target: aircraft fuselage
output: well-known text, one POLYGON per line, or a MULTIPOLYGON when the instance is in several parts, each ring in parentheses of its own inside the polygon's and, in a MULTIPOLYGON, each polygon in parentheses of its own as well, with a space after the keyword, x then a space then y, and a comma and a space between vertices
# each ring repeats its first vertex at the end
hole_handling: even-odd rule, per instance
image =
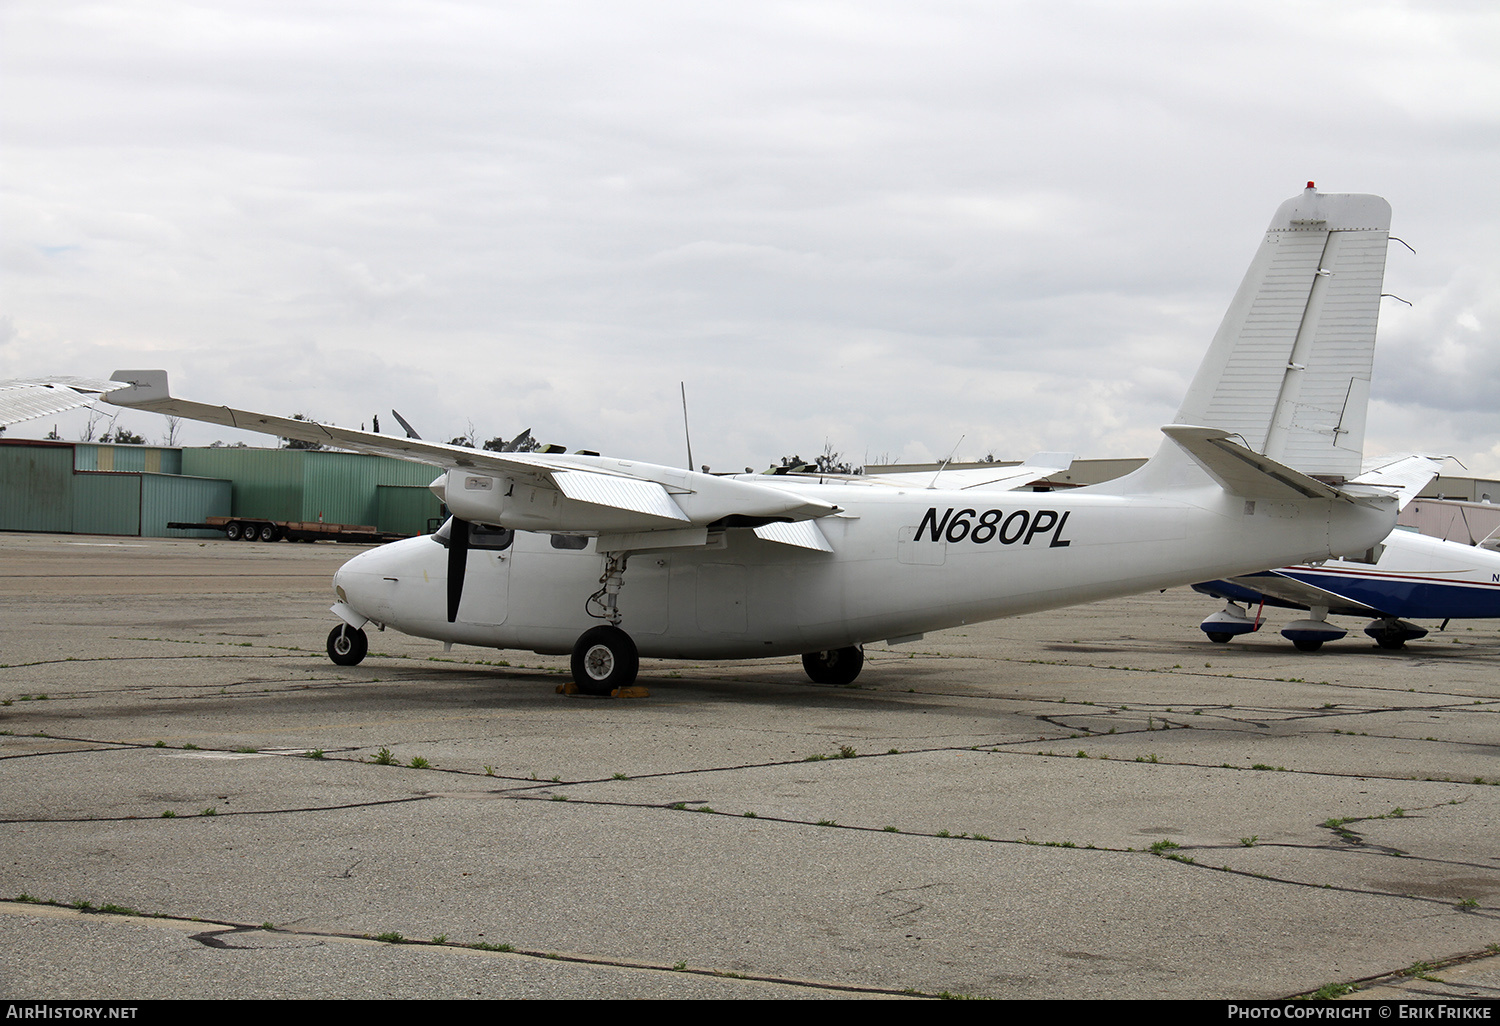
MULTIPOLYGON (((619 596, 620 623, 643 656, 678 658, 752 658, 829 650, 1238 573, 1367 548, 1387 532, 1392 514, 1347 502, 1247 502, 1210 485, 1168 497, 1098 494, 1086 489, 1062 492, 897 489, 852 483, 812 483, 782 478, 777 482, 844 511, 816 521, 832 553, 764 540, 745 527, 713 532, 708 546, 632 551, 619 596)), ((584 602, 598 587, 605 560, 591 538, 582 549, 558 548, 549 534, 518 532, 507 549, 471 548, 462 600, 454 623, 446 616, 447 549, 431 536, 412 539, 362 553, 340 568, 334 582, 346 621, 366 619, 416 636, 489 647, 565 654, 598 618, 589 616, 584 602)))

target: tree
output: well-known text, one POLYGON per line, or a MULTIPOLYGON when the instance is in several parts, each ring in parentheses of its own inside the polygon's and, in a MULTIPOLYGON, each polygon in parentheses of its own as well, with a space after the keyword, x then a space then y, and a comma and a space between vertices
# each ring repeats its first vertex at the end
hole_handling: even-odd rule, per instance
POLYGON ((142 436, 121 427, 115 429, 113 433, 106 433, 99 438, 100 443, 109 444, 126 444, 137 445, 144 444, 145 440, 142 436))
POLYGON ((470 448, 477 448, 475 428, 471 419, 468 423, 466 432, 462 435, 452 438, 448 444, 470 448))
MULTIPOLYGON (((325 448, 320 442, 297 439, 283 439, 285 449, 298 450, 321 450, 325 448)), ((320 423, 303 413, 297 413, 292 416, 293 420, 302 421, 312 424, 320 423)))
POLYGON ((486 441, 483 445, 484 450, 502 452, 533 452, 541 449, 541 444, 534 439, 529 428, 523 431, 508 442, 503 436, 497 436, 486 441))
POLYGON ((861 474, 864 468, 856 468, 842 458, 842 452, 833 451, 830 443, 825 442, 823 453, 811 463, 804 462, 801 457, 796 455, 781 457, 780 464, 783 473, 838 474, 861 474))

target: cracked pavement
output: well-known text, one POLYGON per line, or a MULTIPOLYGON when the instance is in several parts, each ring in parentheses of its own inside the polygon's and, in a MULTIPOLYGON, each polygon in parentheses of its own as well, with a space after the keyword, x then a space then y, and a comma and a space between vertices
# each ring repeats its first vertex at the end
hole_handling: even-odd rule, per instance
POLYGON ((353 547, 1 534, 0 655, 0 987, 13 998, 312 997, 812 997, 886 996, 1280 998, 1343 982, 1366 988, 1355 995, 1500 997, 1500 639, 1492 622, 1459 622, 1395 655, 1354 639, 1299 654, 1269 628, 1242 644, 1211 645, 1195 627, 1215 604, 1184 589, 944 632, 896 649, 873 645, 856 688, 812 686, 795 659, 732 664, 642 661, 646 698, 595 699, 559 694, 567 660, 375 634, 363 665, 339 669, 323 656, 331 573, 353 547))

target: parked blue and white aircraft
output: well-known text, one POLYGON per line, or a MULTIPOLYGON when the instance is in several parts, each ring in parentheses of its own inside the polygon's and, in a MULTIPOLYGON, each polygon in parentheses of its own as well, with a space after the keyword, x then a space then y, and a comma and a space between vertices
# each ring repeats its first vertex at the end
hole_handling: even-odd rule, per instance
POLYGON ((1379 196, 1320 194, 1310 185, 1278 209, 1176 417, 1149 463, 1122 479, 1065 492, 1013 491, 1066 463, 1043 456, 1027 467, 898 477, 810 475, 718 476, 590 454, 497 453, 346 429, 176 399, 160 370, 117 371, 109 403, 431 464, 443 471, 431 486, 453 513, 439 533, 370 550, 350 560, 335 574, 330 658, 348 666, 365 657, 367 625, 453 643, 571 655, 574 678, 585 693, 606 693, 635 680, 639 657, 736 659, 801 654, 807 674, 818 683, 851 683, 862 669, 864 643, 913 641, 932 630, 1369 550, 1391 531, 1398 506, 1391 487, 1360 477, 1366 406, 1390 222, 1390 206, 1379 196))
POLYGON ((1449 619, 1500 618, 1500 553, 1488 549, 1424 536, 1408 528, 1398 528, 1365 557, 1302 564, 1193 585, 1195 590, 1227 601, 1225 608, 1199 624, 1210 640, 1223 644, 1240 635, 1259 630, 1264 621, 1259 614, 1249 615, 1247 606, 1262 605, 1309 610, 1310 617, 1292 621, 1280 633, 1303 651, 1316 651, 1325 642, 1342 639, 1348 632, 1326 621, 1330 614, 1375 618, 1363 629, 1382 649, 1397 649, 1429 632, 1407 619, 1449 619))

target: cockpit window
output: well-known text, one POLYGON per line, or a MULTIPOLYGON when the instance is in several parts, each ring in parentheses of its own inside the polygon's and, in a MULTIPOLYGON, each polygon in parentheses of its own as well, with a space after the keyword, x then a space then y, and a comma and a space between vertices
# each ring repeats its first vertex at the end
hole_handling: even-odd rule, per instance
MULTIPOLYGON (((513 544, 515 533, 512 529, 496 528, 474 523, 468 523, 470 548, 490 550, 506 550, 513 544)), ((430 537, 446 548, 449 544, 455 518, 450 517, 437 532, 430 537)))

